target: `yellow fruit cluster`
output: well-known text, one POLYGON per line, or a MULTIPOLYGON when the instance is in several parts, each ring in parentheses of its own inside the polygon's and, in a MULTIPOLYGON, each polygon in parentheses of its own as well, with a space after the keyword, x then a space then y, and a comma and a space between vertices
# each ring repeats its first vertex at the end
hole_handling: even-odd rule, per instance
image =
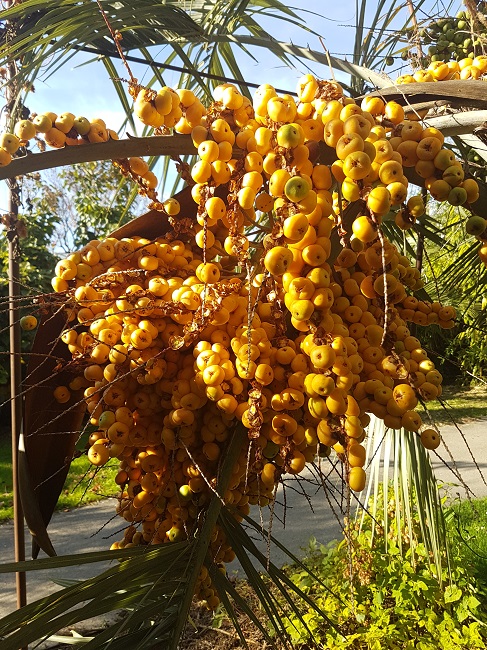
POLYGON ((455 80, 484 79, 487 72, 487 55, 480 55, 473 58, 467 57, 457 61, 432 61, 426 69, 420 69, 411 74, 402 75, 396 79, 396 84, 455 80))
POLYGON ((416 325, 425 326, 432 324, 437 324, 444 329, 449 329, 454 327, 456 315, 454 308, 450 306, 443 306, 438 302, 431 303, 427 301, 419 300, 416 297, 409 295, 402 302, 399 309, 399 314, 405 321, 415 323, 416 325))
MULTIPOLYGON (((118 140, 118 134, 113 130, 107 127, 102 119, 96 118, 91 121, 81 116, 77 117, 72 113, 57 114, 49 112, 38 115, 33 115, 31 119, 20 120, 15 124, 14 133, 3 132, 0 136, 0 167, 8 166, 19 149, 27 145, 29 141, 35 139, 40 149, 44 150, 46 145, 55 148, 62 148, 66 146, 76 146, 84 144, 106 142, 110 140, 118 140)), ((140 193, 148 197, 154 201, 153 207, 164 212, 166 207, 158 201, 155 190, 159 180, 140 156, 131 158, 113 161, 123 174, 129 177, 138 184, 140 193)))
MULTIPOLYGON (((240 518, 252 504, 269 504, 283 473, 298 474, 318 454, 335 452, 343 463, 349 488, 360 492, 365 484, 365 429, 372 413, 388 426, 420 433, 429 449, 440 442, 438 433, 424 428, 415 406, 440 396, 442 376, 405 323, 454 325, 454 309, 417 300, 411 293, 422 287, 421 275, 382 233, 382 218, 394 218, 400 227, 410 227, 425 210, 421 197, 407 198, 408 183, 402 167, 415 166, 414 153, 428 151, 432 182, 451 182, 435 176, 456 165, 442 145, 442 135, 405 120, 400 105, 368 97, 360 106, 343 96, 340 86, 307 75, 298 82, 298 98, 279 96, 271 85, 260 86, 251 103, 228 83, 215 89, 215 100, 205 111, 189 91, 136 92, 136 111, 146 124, 190 132, 200 157, 190 170, 196 214, 185 214, 173 198, 164 204, 173 230, 153 242, 139 237, 95 240, 57 264, 53 287, 63 301, 69 324, 62 336, 73 357, 74 381, 55 390, 55 398, 67 404, 80 390, 94 427, 87 456, 97 467, 116 457, 121 462, 117 482, 121 488, 118 512, 130 525, 115 547, 168 542, 189 538, 215 489, 218 465, 234 423, 240 422, 249 431, 224 498, 240 518), (244 153, 234 157, 234 146, 244 153)), ((211 541, 211 555, 217 564, 233 560, 233 552, 218 526, 211 541)), ((202 571, 196 591, 212 608, 219 604, 206 571, 202 571)))
POLYGON ((137 86, 131 86, 130 91, 134 98, 134 112, 143 123, 156 129, 164 129, 173 128, 179 133, 190 133, 193 127, 199 125, 202 118, 206 113, 205 107, 192 91, 187 89, 173 89, 166 86, 157 92, 137 86))
MULTIPOLYGON (((52 285, 66 297, 66 309, 73 326, 61 334, 75 361, 75 376, 69 387, 57 386, 54 395, 62 404, 70 401, 72 391, 82 391, 92 423, 99 428, 91 435, 88 457, 98 467, 115 457, 121 461, 117 482, 122 488, 118 513, 131 524, 121 545, 181 540, 189 535, 216 485, 215 480, 219 460, 234 422, 239 420, 254 433, 255 445, 243 448, 224 501, 246 514, 250 503, 264 505, 272 498, 275 479, 265 458, 275 458, 272 471, 298 473, 316 454, 317 438, 297 422, 306 416, 295 400, 305 401, 301 392, 290 388, 284 378, 296 354, 296 343, 282 336, 276 341, 275 313, 264 292, 236 277, 221 278, 221 265, 202 262, 200 247, 178 240, 108 239, 93 242, 58 263, 52 285), (275 411, 267 405, 278 398, 279 408, 275 411), (289 407, 294 417, 283 411, 289 407)), ((226 562, 234 558, 220 530, 210 544, 216 562, 226 562)), ((204 577, 198 594, 213 607, 218 604, 204 577)))
MULTIPOLYGON (((425 206, 421 196, 413 196, 406 202, 408 190, 408 181, 404 174, 404 168, 413 168, 435 200, 457 206, 474 203, 479 197, 479 188, 475 179, 465 179, 462 165, 453 152, 444 147, 444 138, 441 132, 433 127, 423 127, 420 121, 404 119, 402 108, 397 105, 392 108, 397 116, 393 122, 387 115, 387 107, 395 102, 385 105, 379 98, 370 98, 369 103, 377 99, 384 107, 380 126, 371 127, 362 120, 361 133, 345 133, 337 139, 341 129, 349 131, 351 127, 332 120, 333 124, 328 125, 328 129, 338 129, 338 133, 328 141, 336 146, 339 159, 331 167, 337 181, 341 182, 341 195, 348 203, 362 198, 366 199, 369 211, 374 213, 376 221, 381 222, 383 216, 395 214, 396 225, 403 229, 410 228, 418 217, 424 214, 425 206), (390 125, 387 134, 385 125, 390 125)), ((366 226, 366 221, 362 219, 363 229, 358 227, 355 233, 359 238, 361 232, 366 239, 373 234, 366 226)), ((327 126, 325 126, 325 143, 327 139, 327 126)))
POLYGON ((118 139, 117 133, 107 127, 104 121, 100 119, 95 119, 90 122, 87 118, 81 116, 77 117, 73 114, 68 112, 59 115, 49 112, 39 115, 35 115, 30 119, 24 119, 17 122, 14 128, 14 133, 2 133, 0 137, 0 166, 7 166, 11 161, 13 156, 21 147, 26 145, 30 140, 35 139, 43 145, 44 143, 53 148, 61 148, 65 146, 73 146, 85 143, 92 143, 105 142, 111 139, 118 139))

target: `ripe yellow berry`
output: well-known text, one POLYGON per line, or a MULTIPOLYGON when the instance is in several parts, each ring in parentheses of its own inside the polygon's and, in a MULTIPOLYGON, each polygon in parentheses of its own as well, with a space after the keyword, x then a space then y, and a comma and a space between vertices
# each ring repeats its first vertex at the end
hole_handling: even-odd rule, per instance
POLYGON ((71 396, 70 392, 66 386, 58 386, 53 390, 53 395, 56 401, 61 404, 65 404, 70 400, 71 396))
POLYGON ((264 267, 273 275, 280 276, 285 272, 293 260, 293 253, 288 249, 281 246, 277 246, 270 249, 266 254, 264 260, 264 267))

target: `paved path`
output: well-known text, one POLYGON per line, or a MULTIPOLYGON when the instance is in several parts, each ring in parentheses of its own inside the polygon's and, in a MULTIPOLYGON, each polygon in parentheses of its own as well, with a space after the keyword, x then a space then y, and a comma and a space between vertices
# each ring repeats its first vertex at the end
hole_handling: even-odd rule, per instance
MULTIPOLYGON (((472 492, 474 496, 478 498, 487 496, 487 418, 475 422, 459 426, 461 434, 454 425, 443 426, 440 430, 445 443, 455 461, 455 465, 462 480, 472 492), (472 458, 472 454, 478 464, 477 468, 472 458)), ((452 472, 445 466, 444 462, 433 455, 432 462, 437 478, 446 484, 452 484, 449 490, 450 496, 460 495, 463 499, 466 495, 466 490, 459 485, 459 481, 452 472)), ((452 466, 451 459, 444 447, 440 446, 439 450, 441 458, 452 466)))
MULTIPOLYGON (((279 519, 283 514, 281 505, 277 505, 272 530, 273 535, 295 554, 302 555, 302 551, 311 536, 316 537, 319 542, 326 543, 340 536, 340 526, 332 512, 323 491, 317 491, 316 487, 305 481, 300 483, 294 479, 286 491, 287 516, 285 529, 279 519), (307 498, 300 493, 301 487, 305 488, 313 507, 312 512, 307 498)), ((106 549, 114 539, 119 539, 123 521, 114 515, 114 500, 108 500, 67 512, 56 512, 49 528, 50 536, 59 555, 106 549)), ((487 496, 487 487, 472 461, 460 434, 453 426, 444 426, 442 434, 455 459, 463 479, 477 497, 487 496)), ((28 598, 30 602, 60 588, 52 582, 52 578, 87 578, 103 570, 107 563, 53 570, 48 576, 43 572, 28 573, 28 598)), ((482 420, 461 427, 481 469, 487 478, 487 457, 485 441, 487 434, 487 420, 482 420)), ((0 590, 0 617, 15 609, 15 588, 13 575, 7 574, 2 577, 2 586, 0 590)), ((13 525, 5 524, 0 527, 0 556, 2 562, 13 561, 13 525)), ((438 459, 433 461, 439 480, 458 484, 458 480, 451 473, 438 459)), ((285 556, 274 548, 271 552, 271 560, 279 564, 285 561, 285 556)), ((451 487, 453 497, 457 493, 464 497, 464 490, 460 487, 451 487)), ((30 558, 30 539, 26 533, 26 555, 30 558)), ((340 499, 340 492, 329 491, 331 499, 340 499)), ((260 544, 261 550, 266 553, 267 546, 265 542, 260 544)), ((313 479, 309 472, 304 474, 304 479, 313 479)), ((284 496, 280 493, 277 500, 282 501, 284 496)), ((446 452, 442 449, 442 457, 447 458, 446 452)), ((259 518, 257 510, 253 517, 259 518)), ((231 564, 229 569, 238 568, 231 564)))
MULTIPOLYGON (((324 544, 341 537, 341 526, 331 510, 330 501, 339 513, 338 505, 341 501, 341 483, 338 479, 336 472, 331 472, 327 483, 329 498, 328 501, 322 488, 318 490, 314 485, 304 483, 286 491, 286 504, 288 509, 285 528, 281 522, 283 510, 280 505, 276 505, 276 517, 273 521, 272 534, 294 554, 299 556, 303 556, 303 548, 307 546, 309 538, 313 536, 320 542, 324 544), (300 492, 304 486, 309 500, 300 492)), ((455 461, 455 473, 449 468, 454 467, 447 450, 441 445, 438 456, 432 453, 431 458, 436 477, 444 486, 450 499, 465 498, 467 493, 464 484, 470 492, 470 497, 487 497, 487 419, 459 426, 463 435, 452 424, 441 427, 442 437, 455 461), (477 468, 471 457, 467 444, 471 449, 477 463, 477 468)), ((272 546, 270 553, 271 560, 280 566, 289 560, 285 553, 272 546)), ((261 542, 256 544, 265 555, 268 551, 267 543, 261 542)), ((302 474, 305 479, 314 479, 309 471, 302 474)), ((229 571, 239 568, 237 562, 228 566, 229 571)), ((278 492, 277 500, 282 502, 282 493, 278 492)), ((292 487, 296 479, 291 479, 288 483, 292 487)), ((353 501, 351 513, 355 512, 353 501)), ((324 472, 328 465, 323 465, 324 472)), ((259 516, 255 512, 254 519, 259 516)))
MULTIPOLYGON (((110 536, 120 530, 122 521, 118 516, 113 519, 115 505, 113 500, 105 500, 96 504, 89 505, 66 512, 56 512, 48 529, 54 546, 58 555, 63 555, 101 550, 106 550, 111 545, 110 536)), ((27 593, 29 602, 50 594, 61 587, 52 581, 57 578, 71 579, 76 578, 88 579, 107 567, 108 563, 99 563, 92 565, 83 565, 52 570, 47 574, 43 571, 27 572, 27 593)), ((2 586, 0 590, 0 616, 4 616, 15 608, 15 579, 13 574, 1 575, 2 586)), ((0 556, 3 562, 13 561, 13 524, 9 523, 0 526, 0 556)), ((26 528, 25 538, 26 554, 27 559, 31 557, 30 534, 26 528)), ((41 551, 39 557, 46 557, 41 551)))

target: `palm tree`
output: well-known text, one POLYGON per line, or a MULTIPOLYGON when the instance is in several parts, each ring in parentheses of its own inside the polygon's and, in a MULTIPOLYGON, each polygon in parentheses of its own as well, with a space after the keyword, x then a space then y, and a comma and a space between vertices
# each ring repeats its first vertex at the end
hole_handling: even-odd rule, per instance
MULTIPOLYGON (((123 607, 131 611, 122 626, 111 627, 90 642, 90 648, 176 648, 188 614, 194 588, 201 566, 205 563, 210 536, 216 522, 223 528, 276 633, 286 642, 285 632, 280 621, 282 603, 297 612, 296 598, 315 608, 313 602, 290 582, 286 575, 266 559, 243 528, 236 524, 217 494, 212 499, 197 536, 190 541, 146 549, 128 549, 117 552, 118 564, 94 579, 68 584, 61 594, 31 604, 0 621, 0 635, 4 635, 3 648, 13 650, 91 616, 123 607), (272 592, 254 567, 255 561, 268 571, 275 588, 272 592)), ((367 2, 362 2, 358 17, 354 62, 350 63, 295 45, 278 42, 260 26, 259 17, 262 12, 272 12, 278 20, 299 21, 298 14, 276 0, 197 0, 193 2, 142 0, 138 2, 101 0, 102 5, 113 31, 121 34, 126 60, 137 56, 153 70, 153 81, 164 82, 161 66, 153 61, 150 46, 169 45, 172 53, 161 63, 182 66, 181 85, 196 88, 200 94, 209 95, 220 77, 229 74, 239 81, 244 92, 247 88, 237 63, 237 52, 252 46, 268 49, 288 65, 296 58, 309 61, 326 62, 352 75, 350 90, 361 93, 368 83, 381 88, 390 84, 388 79, 369 68, 385 50, 382 41, 384 32, 396 17, 399 3, 395 1, 375 3, 376 11, 369 29, 365 29, 367 2)), ((0 48, 0 60, 9 58, 19 62, 16 79, 19 87, 28 88, 43 70, 55 70, 79 50, 101 57, 127 114, 127 121, 132 120, 130 105, 115 65, 119 54, 107 33, 105 21, 91 0, 27 0, 3 12, 0 16, 14 28, 12 32, 4 31, 5 39, 0 48)), ((241 636, 233 604, 242 609, 269 638, 268 631, 225 575, 210 566, 210 572, 221 599, 241 636)), ((35 570, 113 559, 113 551, 31 561, 21 565, 2 565, 1 571, 35 570)), ((420 445, 410 445, 406 452, 398 446, 395 457, 398 495, 405 505, 411 464, 427 461, 420 445), (415 461, 400 465, 406 454, 415 461)), ((244 432, 236 428, 221 470, 217 491, 223 495, 244 432)), ((415 493, 428 501, 430 513, 438 507, 433 478, 429 478, 415 493)), ((246 523, 258 531, 261 526, 249 518, 246 523)), ((431 539, 431 546, 439 546, 439 539, 431 539)), ((18 96, 19 104, 25 100, 22 91, 18 96)))
MULTIPOLYGON (((121 607, 130 608, 131 613, 122 627, 114 626, 91 642, 91 647, 105 647, 109 640, 112 647, 151 647, 176 648, 187 617, 196 580, 206 557, 212 530, 218 519, 259 597, 276 633, 286 638, 279 614, 282 607, 254 568, 255 561, 266 569, 267 560, 241 526, 236 525, 216 495, 207 510, 204 524, 192 541, 158 547, 143 553, 117 552, 119 564, 92 580, 66 586, 62 597, 49 598, 38 604, 33 603, 3 619, 0 634, 6 636, 5 647, 19 647, 81 620, 121 607), (84 606, 69 613, 69 602, 84 606)), ((234 47, 244 49, 251 45, 270 50, 285 63, 304 54, 309 58, 329 62, 325 55, 273 40, 260 26, 259 16, 270 11, 279 19, 298 22, 298 16, 277 0, 251 2, 215 0, 189 3, 172 1, 164 3, 144 0, 135 5, 125 0, 115 3, 103 0, 101 4, 113 31, 121 34, 126 60, 130 63, 134 56, 143 61, 153 70, 153 81, 164 83, 162 68, 179 63, 183 68, 180 84, 197 89, 200 95, 210 96, 212 87, 227 73, 242 82, 242 92, 249 93, 236 62, 234 47), (159 65, 152 60, 150 45, 169 45, 173 52, 159 65)), ((17 71, 12 81, 20 88, 16 101, 22 106, 29 89, 39 74, 54 71, 80 49, 102 59, 130 122, 132 118, 131 107, 115 66, 119 54, 108 34, 104 19, 92 1, 59 0, 49 1, 28 0, 3 12, 4 40, 0 47, 0 59, 16 61, 17 71)), ((49 553, 53 551, 45 530, 54 506, 53 496, 62 486, 63 470, 49 466, 46 477, 53 475, 61 479, 50 495, 38 504, 28 480, 31 470, 23 453, 20 460, 26 464, 22 473, 23 492, 32 495, 31 502, 23 501, 36 531, 36 542, 49 553)), ((269 639, 269 632, 224 575, 210 566, 211 577, 229 614, 238 626, 232 602, 245 612, 269 639)), ((60 566, 113 559, 113 552, 40 560, 3 567, 4 571, 60 566)), ((294 598, 299 595, 311 606, 311 601, 296 589, 279 569, 271 563, 267 568, 278 591, 288 606, 297 611, 294 598)), ((218 491, 223 494, 243 433, 236 430, 220 474, 218 491)), ((72 448, 73 441, 71 436, 60 450, 62 456, 72 448)), ((337 61, 337 65, 353 72, 353 66, 337 61)), ((249 518, 248 525, 260 529, 258 525, 249 518)), ((74 430, 69 424, 63 430, 74 430)))

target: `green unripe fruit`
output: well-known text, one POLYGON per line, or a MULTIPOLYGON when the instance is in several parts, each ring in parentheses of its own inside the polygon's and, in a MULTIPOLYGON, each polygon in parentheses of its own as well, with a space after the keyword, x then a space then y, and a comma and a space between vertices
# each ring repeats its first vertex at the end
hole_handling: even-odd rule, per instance
POLYGON ((462 205, 466 202, 467 198, 467 194, 466 190, 462 187, 454 187, 450 192, 447 199, 449 203, 453 206, 458 206, 462 205))
POLYGON ((37 320, 34 316, 30 315, 26 316, 25 316, 20 319, 20 325, 22 330, 27 331, 31 331, 37 327, 37 320))
POLYGON ((114 424, 116 420, 115 413, 112 411, 105 411, 101 413, 99 418, 98 423, 99 428, 103 429, 107 429, 114 424))
POLYGON ((87 118, 81 116, 75 118, 73 125, 74 128, 81 137, 88 134, 91 128, 91 124, 87 118))
POLYGON ((284 194, 289 200, 294 202, 298 202, 305 198, 311 189, 307 181, 303 178, 299 176, 294 176, 287 181, 284 190, 284 194))
POLYGON ((297 124, 291 123, 281 126, 277 132, 276 137, 278 145, 287 148, 294 148, 303 143, 304 141, 304 133, 302 128, 297 124))
POLYGON ((179 496, 182 501, 188 501, 192 498, 193 494, 191 490, 189 485, 185 484, 186 485, 182 485, 179 489, 179 496))
POLYGON ((487 224, 486 220, 482 217, 477 215, 472 215, 467 221, 465 226, 466 232, 470 235, 476 236, 480 236, 484 231, 487 224))
POLYGON ((280 448, 277 444, 269 440, 266 445, 266 446, 263 451, 263 454, 265 458, 270 459, 274 458, 277 454, 280 448))
POLYGON ((331 447, 324 445, 320 443, 319 445, 318 456, 323 458, 328 457, 331 455, 331 447))

